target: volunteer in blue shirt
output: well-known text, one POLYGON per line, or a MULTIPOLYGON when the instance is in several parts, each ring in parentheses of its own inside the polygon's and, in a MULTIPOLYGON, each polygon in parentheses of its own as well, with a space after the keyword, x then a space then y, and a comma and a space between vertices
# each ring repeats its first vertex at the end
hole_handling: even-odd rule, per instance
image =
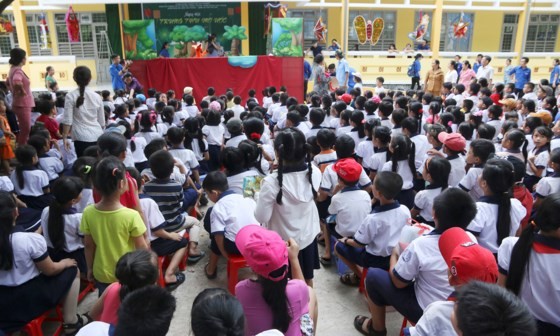
POLYGON ((120 64, 120 56, 115 54, 111 56, 112 63, 109 69, 110 75, 111 75, 112 85, 114 91, 119 90, 125 90, 125 84, 122 78, 123 75, 128 72, 128 67, 132 64, 128 61, 126 61, 124 66, 120 64))
POLYGON ((161 49, 159 53, 159 57, 162 58, 169 58, 170 56, 168 49, 168 42, 164 42, 161 49))
POLYGON ((473 70, 476 74, 478 70, 478 68, 482 65, 482 61, 483 55, 478 53, 476 62, 474 62, 473 66, 473 70))
POLYGON ((348 63, 344 57, 344 53, 338 49, 335 53, 335 56, 338 62, 336 69, 336 78, 338 82, 338 88, 345 90, 348 89, 350 73, 350 67, 348 63))
POLYGON ((423 55, 419 53, 415 55, 415 59, 412 65, 413 69, 413 75, 411 78, 411 90, 415 89, 416 86, 419 91, 421 88, 420 81, 420 77, 421 65, 420 61, 423 57, 423 55))
POLYGON ((550 76, 550 85, 554 88, 552 89, 556 90, 558 85, 560 82, 560 59, 554 59, 553 64, 553 69, 550 76))
POLYGON ((531 70, 527 66, 529 59, 526 57, 522 57, 520 60, 520 65, 509 70, 508 75, 515 75, 515 90, 518 95, 523 93, 523 88, 525 84, 531 80, 531 70))
POLYGON ((303 75, 304 79, 304 99, 305 99, 307 95, 307 91, 308 81, 311 75, 312 71, 311 66, 308 61, 304 59, 304 71, 303 75))

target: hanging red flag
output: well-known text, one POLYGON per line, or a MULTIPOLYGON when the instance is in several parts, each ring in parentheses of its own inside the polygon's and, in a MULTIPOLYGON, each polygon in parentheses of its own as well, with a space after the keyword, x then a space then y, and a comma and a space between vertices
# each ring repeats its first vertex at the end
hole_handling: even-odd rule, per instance
POLYGON ((65 19, 66 24, 67 28, 68 36, 70 42, 80 42, 80 28, 78 19, 76 14, 73 10, 72 6, 70 6, 66 14, 65 19))

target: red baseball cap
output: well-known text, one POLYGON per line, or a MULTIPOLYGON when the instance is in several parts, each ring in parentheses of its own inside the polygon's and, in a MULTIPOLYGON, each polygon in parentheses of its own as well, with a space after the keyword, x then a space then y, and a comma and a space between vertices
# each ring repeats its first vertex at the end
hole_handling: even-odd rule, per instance
POLYGON ((498 268, 496 260, 492 253, 475 242, 471 238, 463 229, 456 227, 446 230, 441 236, 439 240, 439 248, 441 253, 449 268, 451 274, 458 280, 459 284, 464 284, 474 280, 490 283, 496 283, 498 278, 498 268))
POLYGON ((352 100, 352 96, 349 94, 346 93, 341 96, 340 97, 341 100, 347 104, 350 104, 352 100))
POLYGON ((342 159, 338 161, 333 165, 333 169, 341 179, 347 182, 351 182, 358 181, 360 177, 362 170, 362 166, 352 158, 345 158, 347 159, 342 159))
POLYGON ((458 133, 450 133, 442 132, 438 134, 438 140, 451 150, 458 152, 461 152, 465 150, 466 145, 466 141, 464 137, 460 134, 458 133))
POLYGON ((258 225, 248 225, 242 228, 237 234, 235 238, 235 243, 248 265, 254 272, 263 277, 273 281, 280 281, 286 276, 288 269, 288 253, 287 246, 278 233, 264 228, 258 225), (280 275, 275 277, 270 274, 284 266, 286 266, 284 272, 280 275))

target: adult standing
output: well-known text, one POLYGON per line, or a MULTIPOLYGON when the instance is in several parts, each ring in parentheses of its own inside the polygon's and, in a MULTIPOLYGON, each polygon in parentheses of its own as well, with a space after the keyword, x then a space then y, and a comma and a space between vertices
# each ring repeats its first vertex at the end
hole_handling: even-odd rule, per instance
POLYGON ((512 76, 513 74, 515 77, 515 91, 517 95, 522 94, 525 84, 531 80, 531 69, 527 67, 529 60, 527 57, 522 57, 520 60, 520 64, 512 69, 508 70, 508 75, 512 76))
POLYGON ((318 95, 322 97, 329 94, 329 85, 330 75, 325 73, 324 60, 324 55, 320 54, 315 56, 312 69, 312 77, 314 84, 313 91, 315 91, 318 95))
POLYGON ((467 89, 469 87, 473 79, 477 77, 475 72, 471 67, 471 63, 467 60, 463 63, 463 67, 462 70, 459 75, 459 84, 460 84, 464 85, 467 89))
POLYGON ((460 55, 456 55, 454 59, 455 61, 455 70, 457 71, 457 75, 458 73, 459 75, 462 70, 463 66, 461 59, 462 57, 460 55))
POLYGON ((560 59, 555 59, 553 62, 553 69, 550 76, 550 84, 555 91, 554 90, 555 94, 556 95, 558 87, 558 84, 560 84, 560 59))
POLYGON ((308 61, 304 59, 304 71, 303 75, 304 79, 304 100, 307 96, 307 89, 309 78, 310 78, 312 74, 312 70, 311 66, 308 61))
POLYGON ((73 78, 79 88, 72 91, 67 94, 65 100, 65 110, 62 122, 63 126, 62 136, 66 149, 70 150, 70 143, 67 139, 71 129, 77 157, 82 157, 86 148, 97 145, 97 140, 103 133, 103 128, 105 125, 105 116, 102 99, 96 92, 87 87, 90 82, 92 77, 90 69, 84 66, 79 66, 74 69, 73 78))
POLYGON ((491 56, 487 55, 482 58, 482 62, 480 67, 476 71, 476 75, 477 79, 484 78, 488 79, 488 85, 492 85, 494 70, 489 64, 491 62, 492 58, 491 56))
POLYGON ((477 57, 476 62, 474 62, 473 67, 474 72, 477 73, 478 69, 482 64, 483 55, 482 54, 478 54, 477 57))
POLYGON ((348 63, 344 57, 344 53, 339 50, 335 52, 335 56, 338 62, 336 69, 336 78, 338 82, 340 89, 347 90, 348 88, 350 73, 350 68, 348 63))
POLYGON ((322 46, 319 45, 319 42, 315 42, 308 50, 307 48, 306 55, 310 50, 313 54, 313 57, 315 57, 320 54, 322 54, 323 49, 322 46))
POLYGON ((457 82, 458 78, 458 73, 456 69, 456 62, 452 60, 449 64, 448 66, 448 70, 445 75, 444 82, 455 83, 457 82))
POLYGON ((158 56, 161 58, 169 58, 170 56, 168 49, 169 44, 167 43, 169 42, 164 42, 158 56))
POLYGON ((512 82, 512 79, 510 75, 508 74, 510 70, 514 68, 514 66, 510 63, 512 63, 511 58, 507 58, 505 62, 504 73, 504 85, 512 82))
POLYGON ((31 111, 35 104, 30 85, 30 79, 25 73, 22 68, 27 62, 26 51, 20 48, 13 48, 10 52, 10 56, 9 63, 11 66, 9 73, 9 84, 13 95, 12 110, 16 114, 19 124, 20 131, 17 136, 17 142, 21 145, 26 144, 28 139, 31 126, 31 111))
POLYGON ((421 88, 420 81, 420 77, 421 65, 420 61, 423 57, 422 53, 417 53, 415 57, 415 59, 412 65, 413 75, 411 78, 411 90, 414 90, 416 85, 419 91, 421 88))
POLYGON ((206 49, 207 53, 207 57, 214 57, 223 56, 224 52, 223 47, 217 42, 215 33, 208 36, 207 47, 206 49))
POLYGON ((119 90, 125 90, 125 84, 122 78, 123 75, 128 72, 128 67, 132 64, 128 61, 125 62, 124 67, 121 63, 120 55, 115 54, 111 56, 112 63, 109 68, 110 76, 111 74, 112 86, 114 91, 119 90))
POLYGON ((425 82, 425 92, 430 93, 435 97, 440 97, 444 80, 444 74, 440 67, 440 61, 436 59, 432 61, 432 68, 428 71, 425 82))
POLYGON ((47 66, 45 76, 45 87, 50 91, 51 86, 52 84, 56 84, 57 82, 54 77, 55 70, 54 67, 50 66, 47 66))

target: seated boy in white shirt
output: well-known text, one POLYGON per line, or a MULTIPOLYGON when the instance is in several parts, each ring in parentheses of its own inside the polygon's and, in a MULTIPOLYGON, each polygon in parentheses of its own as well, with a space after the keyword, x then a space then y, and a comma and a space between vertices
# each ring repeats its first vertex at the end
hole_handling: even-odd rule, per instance
MULTIPOLYGON (((328 237, 333 236, 337 239, 344 237, 353 237, 362 222, 371 211, 371 199, 368 193, 357 186, 363 167, 352 158, 350 158, 340 160, 333 165, 333 169, 337 173, 338 179, 338 184, 341 191, 332 197, 331 202, 328 208, 328 212, 332 217, 336 217, 336 223, 328 223, 327 226, 328 237)), ((325 253, 320 259, 321 263, 326 266, 331 264, 331 250, 330 245, 326 245, 325 253)))
POLYGON ((48 156, 47 153, 50 149, 50 143, 49 139, 41 135, 33 135, 28 139, 28 144, 32 146, 36 149, 38 157, 38 167, 47 173, 50 184, 51 183, 58 179, 60 175, 64 169, 64 164, 60 159, 56 157, 48 156))
MULTIPOLYGON (((473 239, 467 232, 460 228, 451 228, 441 235, 438 244, 442 255, 449 268, 449 283, 456 290, 473 281, 480 281, 495 284, 498 277, 498 267, 495 258, 491 252, 473 241, 473 239)), ((456 335, 451 319, 451 315, 454 309, 456 298, 455 290, 445 301, 436 301, 429 305, 425 310, 423 315, 416 325, 404 331, 404 335, 419 336, 429 336, 433 335, 448 336, 452 336, 456 335)))
POLYGON ((459 227, 464 229, 476 215, 476 205, 470 196, 465 192, 457 188, 449 188, 435 198, 433 207, 435 227, 433 231, 412 241, 399 256, 399 249, 394 249, 391 256, 389 272, 378 268, 369 269, 366 281, 366 287, 368 294, 368 303, 372 317, 358 316, 353 320, 356 328, 371 335, 386 335, 385 320, 385 307, 391 305, 411 322, 417 324, 427 306, 433 302, 447 299, 454 289, 449 285, 448 267, 441 254, 438 243, 441 234, 452 227, 459 227))
POLYGON ((406 225, 411 215, 407 207, 398 203, 395 199, 402 187, 403 181, 399 174, 391 172, 379 172, 374 181, 372 190, 374 197, 381 203, 361 223, 353 236, 347 235, 339 239, 335 248, 337 256, 354 272, 342 275, 340 280, 343 284, 355 286, 359 284, 362 271, 362 267, 377 268, 388 270, 391 252, 398 243, 402 228, 406 225))

